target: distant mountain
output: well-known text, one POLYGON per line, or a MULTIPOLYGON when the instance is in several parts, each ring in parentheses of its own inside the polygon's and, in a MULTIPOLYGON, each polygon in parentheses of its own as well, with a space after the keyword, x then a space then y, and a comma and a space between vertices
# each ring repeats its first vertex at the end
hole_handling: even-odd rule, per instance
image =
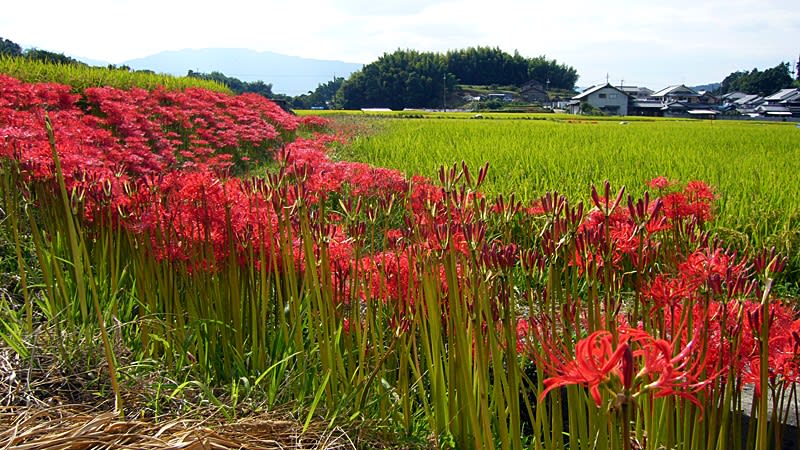
POLYGON ((102 67, 106 67, 111 64, 112 63, 110 63, 106 61, 88 58, 83 57, 79 56, 71 56, 75 59, 91 66, 102 67))
POLYGON ((142 58, 126 61, 122 63, 134 69, 148 69, 156 72, 177 75, 186 75, 189 70, 206 73, 217 71, 244 81, 262 81, 273 84, 273 92, 291 95, 297 95, 312 91, 321 83, 333 80, 334 76, 347 78, 351 73, 361 69, 363 64, 350 63, 338 61, 309 59, 270 52, 261 52, 245 49, 230 49, 209 48, 205 49, 188 49, 176 51, 166 51, 142 58))
POLYGON ((710 91, 708 92, 714 91, 720 88, 721 84, 719 83, 711 83, 707 84, 690 87, 696 91, 710 91))

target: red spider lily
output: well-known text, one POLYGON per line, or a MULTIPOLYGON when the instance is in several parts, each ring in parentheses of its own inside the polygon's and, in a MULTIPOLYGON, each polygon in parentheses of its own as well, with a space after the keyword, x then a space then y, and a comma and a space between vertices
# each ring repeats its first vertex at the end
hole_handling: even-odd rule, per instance
MULTIPOLYGON (((800 382, 800 320, 795 319, 796 313, 786 306, 776 302, 769 305, 767 353, 768 361, 768 378, 770 385, 786 383, 800 382)), ((761 355, 758 348, 763 317, 761 317, 762 307, 759 303, 748 302, 744 308, 747 319, 743 322, 742 332, 744 337, 748 338, 749 345, 741 351, 742 367, 739 375, 744 382, 755 386, 756 395, 760 395, 762 390, 760 378, 760 367, 761 355)))
POLYGON ((662 176, 658 176, 660 177, 653 178, 648 184, 649 187, 653 189, 664 189, 668 188, 674 184, 674 182, 669 181, 666 177, 662 176))
POLYGON ((693 358, 692 353, 698 352, 696 341, 690 341, 679 354, 673 357, 673 344, 663 339, 654 339, 648 335, 642 337, 645 343, 636 354, 642 361, 642 367, 637 377, 658 377, 653 381, 644 385, 641 392, 655 391, 655 398, 674 395, 687 399, 701 408, 703 407, 693 394, 712 382, 720 373, 707 374, 708 362, 706 358, 693 358))
MULTIPOLYGON (((540 395, 540 402, 553 389, 572 384, 578 384, 588 386, 591 397, 599 408, 602 403, 602 397, 600 391, 600 385, 609 380, 612 374, 620 378, 621 374, 619 364, 624 353, 630 350, 628 342, 621 342, 614 350, 612 344, 613 335, 609 332, 602 330, 596 332, 581 340, 576 344, 575 359, 567 362, 560 366, 550 369, 558 374, 544 380, 545 388, 540 395)), ((631 380, 624 380, 623 384, 629 384, 631 380)))
POLYGON ((615 385, 622 388, 621 395, 632 398, 652 391, 656 398, 673 395, 685 398, 700 406, 695 393, 714 380, 717 374, 708 374, 706 358, 696 358, 695 341, 688 343, 679 354, 673 356, 674 343, 661 339, 656 339, 644 331, 630 328, 620 328, 617 333, 618 343, 614 346, 614 338, 611 332, 604 330, 597 331, 577 343, 575 347, 575 359, 564 362, 560 355, 545 355, 543 360, 556 362, 545 363, 546 370, 554 375, 544 381, 545 388, 540 396, 541 400, 552 390, 565 385, 578 384, 588 387, 590 395, 598 407, 602 406, 601 386, 605 385, 613 392, 615 385), (636 373, 636 360, 640 367, 636 373))
POLYGON ((661 199, 663 203, 663 212, 666 217, 673 222, 693 218, 701 222, 709 221, 712 217, 712 204, 716 197, 710 187, 702 181, 693 181, 689 182, 683 191, 678 190, 674 190, 675 184, 665 184, 660 180, 656 185, 661 191, 665 191, 661 199))

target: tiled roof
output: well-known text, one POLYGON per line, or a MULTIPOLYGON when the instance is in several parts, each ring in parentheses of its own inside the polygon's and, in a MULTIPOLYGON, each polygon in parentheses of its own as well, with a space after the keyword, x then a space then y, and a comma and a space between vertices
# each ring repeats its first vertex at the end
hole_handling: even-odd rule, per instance
POLYGON ((738 105, 744 105, 757 102, 762 100, 764 99, 760 96, 756 94, 751 94, 753 95, 748 95, 737 100, 734 103, 738 105))
POLYGON ((598 85, 590 88, 575 96, 571 98, 575 100, 579 100, 584 98, 604 88, 610 88, 615 90, 622 94, 627 96, 628 94, 621 90, 615 87, 608 83, 600 85, 598 85))
POLYGON ((652 95, 654 97, 664 97, 669 95, 688 96, 694 97, 699 95, 696 91, 684 85, 673 85, 665 88, 657 92, 652 95))
POLYGON ((765 97, 765 101, 782 101, 794 97, 800 93, 800 89, 796 88, 790 88, 788 89, 782 89, 775 93, 769 96, 765 97))

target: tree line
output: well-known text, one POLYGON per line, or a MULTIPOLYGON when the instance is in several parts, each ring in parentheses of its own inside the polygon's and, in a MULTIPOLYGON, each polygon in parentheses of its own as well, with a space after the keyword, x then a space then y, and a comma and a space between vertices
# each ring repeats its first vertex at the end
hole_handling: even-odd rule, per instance
POLYGON ((515 51, 513 55, 498 48, 482 47, 471 47, 442 53, 398 49, 392 53, 386 53, 348 78, 337 93, 335 103, 344 109, 357 109, 367 107, 386 107, 394 109, 406 107, 441 107, 457 84, 519 86, 533 79, 548 88, 572 90, 578 78, 577 72, 574 68, 545 57, 525 58, 515 51))
POLYGON ((533 79, 551 89, 573 89, 578 78, 577 71, 573 68, 546 57, 526 58, 516 52, 512 55, 497 48, 481 47, 472 47, 443 53, 400 50, 385 54, 347 78, 339 77, 321 84, 313 91, 294 97, 273 93, 271 84, 260 82, 245 82, 218 72, 207 74, 189 70, 188 76, 214 80, 226 85, 235 93, 255 92, 271 99, 285 102, 287 106, 297 109, 309 109, 315 107, 354 109, 370 107, 385 107, 395 109, 410 107, 441 107, 454 92, 458 84, 478 85, 519 86, 533 79))
POLYGON ((24 49, 18 44, 10 40, 0 37, 0 55, 16 57, 24 57, 32 60, 36 60, 54 64, 77 65, 87 66, 88 65, 75 59, 67 56, 62 53, 57 53, 34 48, 24 49))
MULTIPOLYGON (((781 89, 788 88, 794 85, 800 87, 798 81, 793 80, 789 63, 785 62, 762 71, 755 68, 750 71, 736 71, 727 76, 722 82, 720 86, 719 93, 723 94, 738 91, 750 94, 758 94, 763 96, 772 94, 781 89)), ((798 61, 797 69, 800 71, 800 61, 798 61)), ((798 74, 797 80, 800 80, 800 74, 798 74)))
POLYGON ((549 60, 544 56, 529 58, 521 56, 517 50, 513 55, 498 48, 482 47, 471 47, 464 49, 448 51, 444 56, 447 66, 447 70, 455 76, 461 84, 474 85, 510 85, 519 86, 531 80, 535 80, 548 87, 569 90, 573 89, 578 77, 577 71, 573 68, 564 64, 560 64, 554 59, 549 60))
POLYGON ((213 81, 215 81, 228 87, 234 94, 251 93, 258 94, 271 99, 274 95, 272 91, 272 84, 261 81, 247 82, 234 77, 229 77, 218 71, 213 71, 209 73, 196 72, 192 70, 188 70, 187 77, 213 81))
POLYGON ((341 77, 336 77, 332 80, 321 84, 314 90, 294 97, 283 94, 274 93, 272 84, 261 81, 247 82, 234 77, 227 76, 220 72, 216 71, 205 73, 189 70, 186 76, 202 79, 215 81, 227 86, 234 94, 251 93, 258 94, 270 99, 278 101, 293 109, 310 109, 314 107, 332 107, 335 95, 345 80, 341 77))

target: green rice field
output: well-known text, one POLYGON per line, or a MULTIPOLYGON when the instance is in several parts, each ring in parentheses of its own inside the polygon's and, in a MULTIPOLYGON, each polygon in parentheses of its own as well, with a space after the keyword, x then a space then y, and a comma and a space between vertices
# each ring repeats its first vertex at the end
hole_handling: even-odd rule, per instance
POLYGON ((557 191, 572 199, 588 200, 591 185, 609 180, 615 188, 625 184, 630 194, 641 195, 650 179, 660 176, 683 182, 698 179, 713 185, 718 196, 716 228, 729 240, 743 244, 776 245, 797 260, 800 237, 800 130, 795 124, 733 121, 624 120, 598 120, 556 115, 531 117, 538 120, 512 120, 507 116, 488 116, 481 120, 451 116, 447 118, 403 119, 394 117, 362 118, 355 115, 338 117, 341 122, 355 122, 367 129, 337 151, 338 157, 398 169, 406 173, 434 177, 439 166, 464 161, 472 168, 489 161, 491 168, 484 189, 485 194, 514 193, 524 200, 534 200, 548 191, 557 191))

